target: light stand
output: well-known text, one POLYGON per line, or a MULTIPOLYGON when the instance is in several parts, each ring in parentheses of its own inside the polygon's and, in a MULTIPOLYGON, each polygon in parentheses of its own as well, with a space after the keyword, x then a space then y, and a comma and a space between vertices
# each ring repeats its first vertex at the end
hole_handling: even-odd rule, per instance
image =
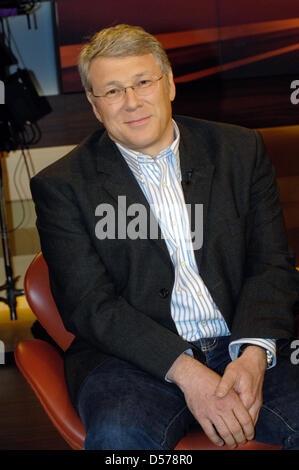
MULTIPOLYGON (((24 294, 23 289, 16 289, 15 285, 19 277, 13 277, 13 272, 9 244, 6 213, 6 204, 4 192, 3 175, 3 158, 4 152, 21 148, 22 150, 31 144, 36 144, 40 137, 40 133, 36 122, 52 110, 45 96, 39 96, 33 80, 32 74, 27 69, 19 69, 14 73, 10 75, 9 67, 18 63, 13 53, 8 45, 10 41, 5 39, 3 23, 0 16, 0 27, 2 24, 2 34, 0 30, 0 78, 3 82, 5 86, 5 104, 0 106, 0 224, 6 281, 0 288, 0 291, 6 291, 6 297, 0 297, 0 301, 5 303, 9 306, 11 320, 17 320, 17 297, 24 294), (32 132, 32 136, 29 142, 26 136, 26 131, 29 127, 32 132)), ((30 3, 31 11, 37 2, 33 0, 30 3)))
MULTIPOLYGON (((6 297, 0 297, 0 301, 8 305, 10 312, 10 316, 11 320, 17 320, 17 314, 16 310, 17 304, 17 297, 23 294, 25 291, 14 288, 19 276, 14 279, 13 274, 7 227, 6 206, 3 179, 3 171, 2 164, 5 152, 16 148, 12 141, 14 133, 8 118, 8 111, 6 106, 1 103, 0 112, 0 183, 0 222, 1 238, 6 281, 0 288, 0 292, 6 291, 6 297)), ((5 83, 8 75, 9 66, 17 64, 16 58, 3 41, 4 37, 2 32, 0 35, 0 77, 5 83)), ((1 20, 2 29, 3 31, 3 24, 1 20)))
POLYGON ((0 153, 0 221, 1 237, 4 261, 5 270, 6 278, 6 282, 0 287, 0 291, 6 290, 6 297, 0 297, 0 301, 1 301, 7 304, 10 310, 10 316, 11 320, 17 320, 17 314, 16 310, 17 302, 17 297, 24 294, 24 291, 21 289, 16 289, 15 285, 20 276, 13 278, 13 272, 11 260, 11 256, 10 252, 6 216, 6 203, 4 193, 3 176, 2 167, 2 163, 3 153, 0 153))

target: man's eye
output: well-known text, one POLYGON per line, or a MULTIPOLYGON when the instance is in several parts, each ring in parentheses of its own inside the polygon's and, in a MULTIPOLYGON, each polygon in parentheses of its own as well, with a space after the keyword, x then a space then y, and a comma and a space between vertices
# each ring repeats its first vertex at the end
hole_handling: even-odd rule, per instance
POLYGON ((139 87, 147 87, 151 85, 152 84, 152 80, 148 79, 142 79, 144 80, 140 80, 137 85, 139 87))
POLYGON ((115 89, 117 88, 113 89, 112 89, 106 92, 106 96, 112 96, 118 94, 120 91, 120 89, 115 89))

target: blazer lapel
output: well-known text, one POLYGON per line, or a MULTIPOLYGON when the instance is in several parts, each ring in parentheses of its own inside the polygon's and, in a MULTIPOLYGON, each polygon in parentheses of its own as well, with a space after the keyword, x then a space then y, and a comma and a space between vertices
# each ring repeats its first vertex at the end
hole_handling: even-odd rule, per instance
MULTIPOLYGON (((203 217, 200 221, 195 220, 195 223, 202 223, 202 227, 192 227, 192 219, 191 223, 192 232, 202 230, 203 240, 205 239, 207 224, 211 187, 215 168, 204 136, 199 131, 193 133, 189 128, 182 124, 179 118, 176 121, 180 129, 181 140, 180 141, 180 160, 182 179, 182 185, 186 204, 189 205, 190 213, 194 214, 195 204, 201 204, 203 217)), ((122 205, 123 212, 126 212, 129 206, 133 204, 140 204, 146 212, 147 222, 146 230, 141 234, 149 240, 157 244, 167 256, 170 259, 167 247, 165 241, 161 236, 160 229, 158 238, 152 238, 150 232, 149 221, 154 220, 154 216, 144 194, 130 169, 118 150, 115 144, 111 141, 106 132, 100 137, 97 159, 97 168, 101 181, 101 185, 115 200, 118 204, 122 205), (119 199, 119 196, 125 196, 125 198, 119 199), (107 154, 107 158, 102 156, 107 154)), ((199 269, 200 269, 203 248, 195 249, 195 256, 199 269)), ((141 226, 140 234, 143 229, 141 226)))
POLYGON ((101 184, 115 201, 122 212, 122 217, 126 220, 135 218, 135 215, 127 215, 128 206, 139 204, 135 207, 140 209, 142 216, 146 218, 146 223, 139 225, 139 232, 141 236, 158 245, 170 260, 169 253, 165 241, 161 236, 161 232, 159 228, 158 234, 154 232, 157 237, 153 238, 153 233, 149 224, 156 219, 143 192, 127 164, 115 144, 111 141, 106 132, 101 137, 99 144, 99 151, 97 157, 97 169, 101 180, 101 184), (107 158, 102 156, 107 154, 107 158))

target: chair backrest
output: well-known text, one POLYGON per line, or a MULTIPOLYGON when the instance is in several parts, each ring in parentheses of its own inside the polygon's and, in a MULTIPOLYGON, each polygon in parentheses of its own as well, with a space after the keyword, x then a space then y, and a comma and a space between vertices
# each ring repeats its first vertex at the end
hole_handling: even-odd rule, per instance
POLYGON ((51 293, 49 279, 48 267, 41 252, 35 257, 27 269, 24 281, 24 290, 28 304, 42 326, 62 350, 66 350, 74 339, 74 335, 67 331, 64 326, 51 293))

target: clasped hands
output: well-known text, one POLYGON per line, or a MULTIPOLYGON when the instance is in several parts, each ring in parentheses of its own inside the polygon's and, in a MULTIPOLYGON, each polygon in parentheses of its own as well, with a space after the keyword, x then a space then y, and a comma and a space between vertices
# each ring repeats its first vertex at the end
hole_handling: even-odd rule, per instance
POLYGON ((183 392, 188 407, 201 426, 203 430, 212 442, 219 446, 225 445, 232 449, 254 438, 255 426, 262 403, 262 390, 265 371, 267 366, 265 352, 262 348, 255 346, 248 346, 240 357, 229 364, 222 377, 201 363, 186 354, 182 355, 175 361, 168 374, 168 378, 177 384, 183 392))

